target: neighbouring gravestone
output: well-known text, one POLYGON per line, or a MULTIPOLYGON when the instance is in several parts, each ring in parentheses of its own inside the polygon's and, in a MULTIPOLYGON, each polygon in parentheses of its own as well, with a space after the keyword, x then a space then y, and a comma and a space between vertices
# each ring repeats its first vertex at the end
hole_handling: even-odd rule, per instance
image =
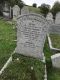
POLYGON ((60 36, 60 25, 54 24, 52 25, 50 25, 49 32, 51 34, 59 34, 60 36))
POLYGON ((21 10, 21 14, 28 14, 29 12, 28 6, 24 6, 21 10))
POLYGON ((21 16, 17 18, 17 44, 16 51, 14 52, 18 53, 28 56, 32 56, 38 58, 43 59, 44 56, 43 51, 44 44, 46 37, 46 36, 48 29, 48 23, 46 19, 42 16, 37 14, 28 14, 24 15, 21 15, 21 16))
POLYGON ((58 68, 60 68, 60 53, 58 53, 52 56, 51 57, 53 67, 58 68))
POLYGON ((50 25, 48 33, 51 34, 60 34, 60 25, 54 24, 53 16, 52 13, 48 13, 47 17, 46 18, 48 21, 50 25))
POLYGON ((18 16, 19 14, 20 16, 20 9, 18 5, 15 5, 13 8, 13 20, 16 20, 18 16))
POLYGON ((55 24, 60 24, 60 13, 59 11, 56 15, 55 24))
POLYGON ((52 13, 49 12, 46 17, 47 21, 48 19, 49 24, 53 24, 54 23, 53 18, 53 17, 52 13))
POLYGON ((10 17, 9 14, 10 16, 9 11, 9 7, 7 2, 5 2, 5 4, 3 8, 3 16, 6 18, 10 18, 10 17))

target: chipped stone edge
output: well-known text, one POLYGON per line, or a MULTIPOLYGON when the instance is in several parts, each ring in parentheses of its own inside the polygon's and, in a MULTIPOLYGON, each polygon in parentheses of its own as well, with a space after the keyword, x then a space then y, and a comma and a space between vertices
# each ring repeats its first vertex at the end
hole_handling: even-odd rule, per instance
POLYGON ((48 40, 49 46, 51 50, 60 51, 60 49, 56 48, 55 49, 52 45, 51 39, 49 35, 50 34, 47 34, 48 38, 48 40))

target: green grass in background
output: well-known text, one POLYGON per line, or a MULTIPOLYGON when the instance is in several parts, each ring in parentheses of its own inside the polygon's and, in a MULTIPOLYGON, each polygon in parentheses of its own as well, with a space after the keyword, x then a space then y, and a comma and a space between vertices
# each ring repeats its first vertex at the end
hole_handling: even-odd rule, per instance
POLYGON ((29 12, 36 13, 40 14, 40 9, 39 8, 31 7, 33 6, 28 6, 29 12))
POLYGON ((0 69, 1 69, 8 59, 15 48, 16 44, 16 42, 12 41, 16 39, 16 33, 15 28, 13 31, 13 26, 11 24, 7 23, 8 22, 1 19, 0 20, 0 69))
POLYGON ((51 39, 53 47, 58 48, 60 49, 60 35, 58 34, 50 34, 51 39))

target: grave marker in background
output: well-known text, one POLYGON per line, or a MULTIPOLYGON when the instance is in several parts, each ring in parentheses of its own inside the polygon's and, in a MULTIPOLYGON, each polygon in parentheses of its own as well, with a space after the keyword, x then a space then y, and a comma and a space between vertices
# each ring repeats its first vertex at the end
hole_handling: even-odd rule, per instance
POLYGON ((46 37, 46 36, 48 29, 48 24, 46 20, 43 16, 36 14, 28 14, 24 15, 20 15, 22 16, 18 17, 17 22, 17 42, 16 53, 23 54, 23 55, 36 57, 42 59, 43 59, 44 55, 43 53, 43 49, 46 37))
POLYGON ((60 68, 60 53, 58 53, 56 54, 51 56, 52 62, 53 67, 58 68, 60 68))
POLYGON ((59 11, 56 15, 55 22, 55 24, 60 24, 60 13, 59 11))
POLYGON ((24 6, 21 10, 21 15, 24 14, 28 14, 29 12, 28 6, 24 6))
POLYGON ((52 13, 48 13, 46 17, 46 18, 50 24, 53 24, 54 20, 53 22, 53 17, 52 13))
POLYGON ((20 9, 18 5, 15 5, 13 8, 13 20, 16 20, 18 16, 19 14, 20 16, 20 9))

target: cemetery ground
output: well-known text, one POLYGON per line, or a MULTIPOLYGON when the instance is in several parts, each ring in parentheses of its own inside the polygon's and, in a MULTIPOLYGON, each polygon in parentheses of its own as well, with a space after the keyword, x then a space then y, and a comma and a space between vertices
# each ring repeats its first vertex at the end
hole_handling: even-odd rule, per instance
POLYGON ((44 62, 43 64, 40 60, 28 57, 23 56, 18 54, 14 54, 13 57, 13 61, 12 62, 5 70, 2 74, 0 80, 3 80, 1 79, 6 80, 41 80, 39 79, 44 80, 44 62), (17 56, 19 59, 20 60, 17 60, 17 56))
MULTIPOLYGON (((5 70, 0 77, 0 80, 45 80, 43 79, 44 77, 44 65, 41 61, 37 59, 24 56, 17 54, 15 54, 11 57, 13 57, 13 60, 12 61, 5 70)), ((11 55, 14 50, 16 46, 16 42, 13 40, 16 40, 16 29, 13 29, 13 26, 5 21, 4 20, 0 20, 0 69, 1 69, 11 55)), ((47 73, 47 76, 48 80, 60 80, 60 69, 57 69, 52 67, 51 58, 50 58, 53 54, 49 48, 48 41, 46 40, 44 48, 44 52, 46 57, 47 73)), ((57 38, 56 40, 58 40, 57 38)))
MULTIPOLYGON (((44 63, 43 63, 39 60, 38 59, 30 58, 23 56, 20 55, 20 57, 17 53, 17 55, 13 55, 13 60, 11 64, 7 67, 0 77, 0 80, 14 80, 12 79, 17 80, 17 79, 20 80, 39 80, 39 79, 43 80, 44 78, 44 63), (16 58, 19 57, 19 59, 17 62, 16 58), (33 70, 30 69, 34 68, 33 69, 33 70)), ((16 30, 12 28, 14 27, 10 24, 6 22, 8 21, 1 20, 0 18, 0 69, 1 69, 11 55, 14 50, 16 46, 16 42, 13 40, 16 40, 16 30)))
POLYGON ((50 37, 52 42, 52 46, 55 48, 56 48, 60 49, 60 35, 58 34, 50 34, 50 37))
POLYGON ((11 54, 15 48, 16 44, 14 41, 16 38, 16 33, 14 29, 13 31, 13 26, 11 24, 7 23, 8 22, 0 19, 0 69, 1 69, 11 55, 11 54))

